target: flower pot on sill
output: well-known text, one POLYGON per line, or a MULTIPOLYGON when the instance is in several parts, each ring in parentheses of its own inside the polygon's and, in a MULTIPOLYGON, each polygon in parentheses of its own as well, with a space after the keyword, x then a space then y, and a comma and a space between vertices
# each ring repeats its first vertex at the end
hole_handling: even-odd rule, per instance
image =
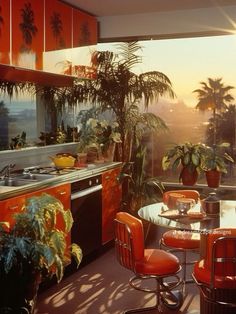
POLYGON ((181 178, 183 185, 190 186, 192 186, 196 184, 198 178, 198 174, 196 169, 195 168, 192 172, 188 167, 183 167, 181 174, 181 178))
POLYGON ((220 184, 221 176, 221 172, 220 172, 216 170, 210 170, 205 172, 206 176, 206 182, 207 180, 208 187, 214 188, 218 188, 220 184))

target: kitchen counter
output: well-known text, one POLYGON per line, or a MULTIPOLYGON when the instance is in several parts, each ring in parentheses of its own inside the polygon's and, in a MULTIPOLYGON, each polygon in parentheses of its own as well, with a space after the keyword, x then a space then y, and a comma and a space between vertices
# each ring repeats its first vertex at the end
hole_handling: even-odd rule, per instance
POLYGON ((37 191, 37 190, 58 185, 64 183, 73 183, 74 181, 78 181, 86 178, 100 174, 106 171, 117 167, 123 164, 120 162, 107 162, 109 163, 104 163, 91 165, 91 164, 84 168, 76 170, 70 173, 59 175, 49 179, 45 179, 42 181, 38 181, 34 183, 30 182, 29 184, 21 186, 0 186, 0 200, 2 200, 17 196, 25 193, 37 191))

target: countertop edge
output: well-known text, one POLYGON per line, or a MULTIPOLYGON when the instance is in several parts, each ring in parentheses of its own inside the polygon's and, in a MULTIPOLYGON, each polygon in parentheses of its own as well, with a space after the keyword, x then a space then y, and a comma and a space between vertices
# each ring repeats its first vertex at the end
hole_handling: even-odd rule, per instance
POLYGON ((30 184, 19 187, 2 187, 2 192, 0 188, 0 200, 5 200, 17 196, 36 191, 42 189, 56 186, 60 185, 64 183, 70 183, 84 179, 90 177, 101 174, 106 171, 122 166, 122 162, 111 162, 113 163, 100 164, 93 167, 89 167, 83 170, 79 170, 68 174, 58 176, 54 178, 46 179, 45 180, 30 184))

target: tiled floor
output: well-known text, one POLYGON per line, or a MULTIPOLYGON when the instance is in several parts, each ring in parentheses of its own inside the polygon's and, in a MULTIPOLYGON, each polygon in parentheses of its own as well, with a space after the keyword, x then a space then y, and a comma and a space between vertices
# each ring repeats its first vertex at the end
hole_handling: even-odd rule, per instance
MULTIPOLYGON (((112 248, 93 261, 82 267, 75 273, 66 277, 62 282, 40 293, 38 297, 36 311, 37 314, 95 314, 121 314, 123 310, 142 306, 146 306, 154 304, 155 298, 153 294, 147 294, 131 288, 128 283, 129 278, 134 274, 120 266, 116 260, 114 249, 112 248)), ((199 307, 199 294, 197 288, 194 283, 187 286, 186 294, 183 305, 179 311, 166 311, 163 313, 174 313, 197 314, 200 312, 199 307)), ((149 313, 155 313, 154 311, 149 313)))

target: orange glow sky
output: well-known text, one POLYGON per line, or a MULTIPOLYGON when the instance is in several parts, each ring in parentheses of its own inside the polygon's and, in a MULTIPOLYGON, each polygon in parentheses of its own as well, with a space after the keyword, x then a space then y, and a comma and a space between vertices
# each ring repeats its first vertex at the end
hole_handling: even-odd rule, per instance
MULTIPOLYGON (((142 53, 143 63, 139 65, 135 71, 140 73, 152 70, 161 71, 169 77, 173 85, 173 88, 179 101, 183 101, 188 106, 195 107, 197 100, 196 95, 192 91, 200 87, 199 81, 206 82, 208 77, 213 78, 222 78, 223 85, 230 85, 235 87, 231 92, 235 99, 236 104, 236 36, 234 35, 225 35, 222 36, 176 39, 160 40, 144 41, 140 42, 143 48, 142 53)), ((115 44, 99 44, 99 50, 115 50, 115 44)))

